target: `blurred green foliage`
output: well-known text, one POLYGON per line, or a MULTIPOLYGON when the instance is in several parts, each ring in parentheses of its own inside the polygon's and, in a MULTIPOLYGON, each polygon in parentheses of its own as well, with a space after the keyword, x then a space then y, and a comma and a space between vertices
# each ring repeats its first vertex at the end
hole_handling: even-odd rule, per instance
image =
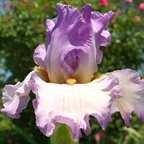
MULTIPOLYGON (((105 12, 111 10, 116 11, 115 15, 111 21, 109 26, 112 34, 112 40, 111 45, 105 47, 101 47, 104 53, 104 57, 102 62, 99 66, 99 72, 102 73, 118 69, 126 68, 131 68, 139 71, 143 76, 144 55, 144 13, 137 8, 139 4, 143 0, 137 0, 130 4, 126 3, 122 0, 118 1, 114 0, 109 1, 109 7, 104 7, 100 6, 100 0, 82 0, 78 1, 60 0, 61 1, 55 0, 14 0, 8 5, 4 5, 5 11, 5 15, 0 15, 0 89, 7 83, 14 83, 18 81, 22 81, 27 74, 32 70, 35 65, 33 61, 33 52, 36 47, 40 44, 45 42, 45 22, 46 18, 53 18, 57 16, 55 5, 58 2, 69 4, 81 8, 84 4, 88 3, 92 3, 93 9, 101 12, 105 12)), ((91 117, 90 119, 92 128, 92 132, 90 136, 84 136, 80 141, 81 144, 92 144, 96 143, 111 144, 142 144, 144 140, 144 125, 140 125, 139 121, 133 116, 132 124, 132 128, 128 129, 124 127, 124 124, 118 113, 113 116, 113 122, 109 124, 105 131, 101 130, 97 122, 91 117), (98 132, 102 134, 102 138, 99 142, 95 140, 98 132)), ((10 119, 2 114, 0 114, 0 144, 26 144, 40 144, 38 143, 49 144, 49 139, 44 136, 38 129, 35 124, 33 109, 30 101, 28 107, 21 115, 21 119, 15 120, 10 119)), ((31 102, 34 97, 31 93, 31 102)))

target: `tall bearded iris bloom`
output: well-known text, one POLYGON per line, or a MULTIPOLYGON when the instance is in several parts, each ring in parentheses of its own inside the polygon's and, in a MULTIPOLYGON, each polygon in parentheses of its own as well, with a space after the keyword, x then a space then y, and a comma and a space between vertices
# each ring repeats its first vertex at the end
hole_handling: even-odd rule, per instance
POLYGON ((79 139, 81 135, 81 128, 86 134, 90 133, 89 115, 93 115, 104 129, 107 123, 107 122, 111 120, 111 115, 116 112, 119 112, 124 120, 126 125, 130 126, 131 113, 135 112, 140 119, 144 120, 144 80, 140 78, 135 71, 128 69, 120 70, 105 74, 99 77, 94 76, 94 74, 98 69, 98 64, 100 64, 103 56, 100 46, 105 46, 109 44, 110 40, 110 34, 108 30, 107 25, 113 15, 111 11, 103 14, 91 11, 91 5, 88 4, 80 10, 69 5, 57 4, 58 16, 52 20, 48 19, 46 21, 46 32, 47 34, 46 43, 38 46, 34 53, 34 61, 38 66, 31 72, 28 75, 23 82, 19 82, 14 85, 6 85, 3 91, 3 95, 2 99, 4 108, 0 111, 13 118, 19 118, 23 109, 25 109, 29 100, 29 94, 31 90, 36 96, 32 103, 35 111, 36 123, 42 133, 48 137, 52 135, 57 124, 67 124, 71 129, 75 140, 79 139))

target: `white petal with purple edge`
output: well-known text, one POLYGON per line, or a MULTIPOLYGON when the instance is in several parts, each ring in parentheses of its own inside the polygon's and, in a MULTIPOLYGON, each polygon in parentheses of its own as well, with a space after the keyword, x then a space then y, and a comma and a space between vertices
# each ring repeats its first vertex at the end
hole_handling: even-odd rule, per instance
POLYGON ((68 125, 72 130, 74 139, 78 140, 81 135, 80 128, 81 130, 82 128, 87 135, 90 131, 89 119, 89 115, 92 115, 97 118, 97 119, 103 128, 105 127, 110 115, 109 115, 111 103, 111 96, 114 96, 114 94, 119 92, 118 83, 117 79, 112 76, 108 75, 106 75, 89 83, 85 84, 72 84, 74 85, 66 84, 61 84, 47 83, 39 78, 36 74, 34 74, 30 82, 30 86, 32 90, 36 95, 36 99, 33 102, 34 110, 35 108, 36 122, 37 126, 40 128, 41 132, 47 136, 51 136, 54 132, 55 126, 58 123, 63 123, 68 125))
POLYGON ((113 113, 117 111, 119 111, 125 122, 127 126, 130 126, 131 113, 134 112, 135 112, 138 117, 142 120, 144 120, 144 79, 141 79, 138 74, 138 73, 133 70, 129 69, 122 69, 124 70, 119 70, 112 72, 112 75, 119 79, 119 84, 121 89, 121 93, 122 97, 118 99, 115 100, 113 104, 112 110, 111 112, 113 113))
POLYGON ((19 118, 20 116, 20 112, 21 114, 22 110, 26 108, 29 100, 30 87, 29 89, 28 83, 33 72, 33 71, 28 74, 28 75, 22 83, 20 82, 16 83, 18 84, 12 85, 6 85, 3 90, 2 93, 2 99, 4 108, 3 108, 0 110, 1 112, 6 114, 10 117, 15 118, 19 118))

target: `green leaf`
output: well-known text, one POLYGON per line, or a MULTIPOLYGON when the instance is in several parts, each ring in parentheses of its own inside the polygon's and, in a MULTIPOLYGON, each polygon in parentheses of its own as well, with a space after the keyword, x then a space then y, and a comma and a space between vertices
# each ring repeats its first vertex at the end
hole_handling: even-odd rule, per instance
POLYGON ((79 144, 79 142, 75 142, 72 137, 72 133, 71 130, 67 125, 63 124, 58 124, 60 125, 57 125, 54 133, 51 138, 51 144, 79 144))

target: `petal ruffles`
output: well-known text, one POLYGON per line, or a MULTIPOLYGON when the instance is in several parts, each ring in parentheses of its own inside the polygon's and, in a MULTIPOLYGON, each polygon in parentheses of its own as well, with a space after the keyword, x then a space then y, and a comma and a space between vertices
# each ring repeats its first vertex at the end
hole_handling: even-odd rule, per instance
POLYGON ((89 115, 95 116, 103 128, 106 126, 107 121, 108 121, 110 116, 111 96, 114 97, 119 93, 118 80, 110 75, 106 75, 89 83, 85 84, 76 84, 72 85, 68 84, 61 84, 47 83, 42 80, 35 74, 34 74, 31 79, 30 84, 31 90, 36 94, 36 98, 33 102, 34 110, 35 108, 36 122, 37 126, 40 128, 41 132, 47 136, 51 136, 52 135, 54 130, 57 123, 62 123, 66 124, 72 129, 73 135, 75 140, 78 140, 81 135, 80 128, 81 130, 82 128, 87 135, 90 131, 89 119, 89 115))
POLYGON ((29 73, 28 75, 22 83, 20 82, 16 83, 18 84, 12 85, 6 85, 3 90, 2 93, 3 96, 2 97, 3 104, 4 108, 0 110, 0 111, 4 113, 10 117, 15 118, 20 118, 20 114, 22 111, 22 110, 26 108, 29 100, 30 87, 29 89, 28 83, 33 72, 29 73))
POLYGON ((137 73, 133 70, 129 69, 122 69, 124 70, 119 70, 112 72, 112 75, 117 78, 119 79, 119 84, 121 89, 121 93, 122 97, 118 99, 115 99, 114 103, 113 104, 112 110, 111 112, 113 113, 117 111, 119 111, 127 126, 130 126, 131 113, 134 112, 135 112, 138 117, 142 120, 144 121, 144 79, 141 79, 137 73))

